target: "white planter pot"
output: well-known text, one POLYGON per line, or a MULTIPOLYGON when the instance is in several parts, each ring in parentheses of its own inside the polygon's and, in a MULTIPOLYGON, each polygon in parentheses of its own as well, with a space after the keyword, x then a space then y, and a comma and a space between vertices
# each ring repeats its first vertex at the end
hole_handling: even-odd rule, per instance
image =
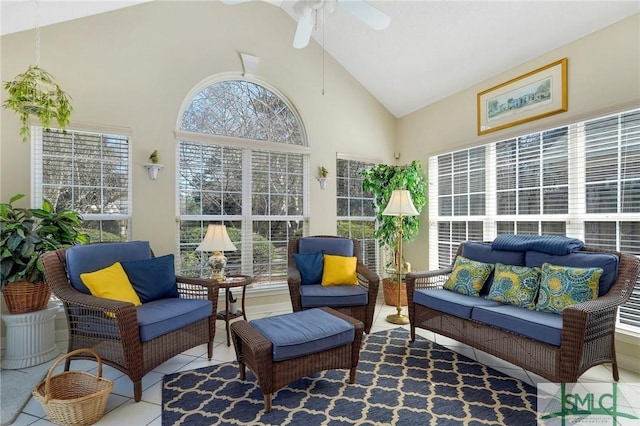
POLYGON ((50 303, 46 309, 34 312, 19 314, 5 314, 1 317, 6 326, 6 351, 1 363, 2 369, 21 369, 44 363, 56 357, 59 353, 55 340, 55 317, 59 307, 54 303, 50 303))

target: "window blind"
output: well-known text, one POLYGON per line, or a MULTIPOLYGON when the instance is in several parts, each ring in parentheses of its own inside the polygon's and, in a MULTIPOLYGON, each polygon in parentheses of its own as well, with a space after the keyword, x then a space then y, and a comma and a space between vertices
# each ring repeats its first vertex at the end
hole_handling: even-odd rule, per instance
POLYGON ((83 218, 83 227, 93 241, 125 241, 129 239, 131 218, 130 163, 130 150, 129 137, 124 135, 73 130, 47 129, 35 126, 32 130, 33 160, 33 203, 39 207, 45 198, 51 202, 55 211, 70 209, 80 212, 83 218))
MULTIPOLYGON (((582 239, 588 245, 610 250, 626 251, 640 257, 640 109, 635 109, 471 148, 429 158, 430 176, 430 218, 430 268, 449 266, 459 242, 469 239, 490 241, 499 233, 514 233, 566 235, 582 239)), ((630 301, 619 309, 620 323, 640 330, 640 285, 636 285, 630 301)))

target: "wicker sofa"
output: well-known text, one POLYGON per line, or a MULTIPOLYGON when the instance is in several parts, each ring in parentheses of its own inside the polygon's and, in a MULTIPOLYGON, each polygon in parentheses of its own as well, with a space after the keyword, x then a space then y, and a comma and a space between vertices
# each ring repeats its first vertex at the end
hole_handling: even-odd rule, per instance
POLYGON ((606 272, 600 280, 600 292, 597 298, 567 307, 559 314, 533 311, 520 307, 502 305, 498 307, 492 307, 491 303, 498 303, 481 297, 488 292, 485 287, 478 297, 466 296, 444 290, 443 285, 452 272, 455 259, 461 256, 483 262, 506 262, 502 259, 517 257, 518 253, 508 253, 491 249, 491 243, 464 242, 459 246, 452 267, 433 271, 408 273, 406 279, 409 315, 411 324, 411 340, 415 339, 416 326, 449 337, 498 357, 552 381, 568 383, 575 382, 587 370, 593 366, 611 362, 614 380, 619 380, 615 348, 615 328, 617 308, 629 299, 640 273, 640 261, 633 255, 601 250, 585 246, 578 252, 563 256, 543 255, 539 253, 523 252, 521 257, 527 263, 529 258, 546 259, 548 263, 573 266, 571 256, 580 257, 585 266, 601 266, 595 264, 608 256, 616 262, 609 289, 603 289, 602 285, 606 272), (487 312, 492 310, 494 320, 485 322, 487 312), (431 298, 437 298, 440 293, 441 300, 434 303, 429 302, 431 298), (500 310, 501 319, 496 321, 500 317, 494 314, 500 310), (522 316, 526 316, 529 323, 522 320, 522 316))

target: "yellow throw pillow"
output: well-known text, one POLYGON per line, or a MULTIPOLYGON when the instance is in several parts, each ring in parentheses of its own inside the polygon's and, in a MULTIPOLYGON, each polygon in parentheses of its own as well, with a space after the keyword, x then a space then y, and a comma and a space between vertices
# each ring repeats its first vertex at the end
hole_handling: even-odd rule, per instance
POLYGON ((109 299, 130 302, 136 306, 140 306, 141 302, 137 294, 133 288, 121 264, 117 262, 106 268, 93 272, 80 274, 80 278, 94 296, 109 299))
POLYGON ((356 272, 357 257, 350 257, 324 254, 324 262, 322 279, 321 283, 323 286, 346 285, 358 285, 359 283, 356 272))

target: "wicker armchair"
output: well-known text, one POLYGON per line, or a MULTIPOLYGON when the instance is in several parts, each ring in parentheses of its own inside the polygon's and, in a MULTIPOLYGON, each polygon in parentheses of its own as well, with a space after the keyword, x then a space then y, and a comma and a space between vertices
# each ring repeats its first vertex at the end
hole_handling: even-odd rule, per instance
MULTIPOLYGON (((615 348, 615 329, 617 309, 629 299, 637 282, 640 271, 640 261, 634 255, 602 250, 586 246, 580 251, 587 252, 614 254, 619 258, 618 271, 615 281, 607 293, 595 299, 568 307, 562 311, 562 321, 561 342, 558 346, 536 340, 495 327, 430 308, 414 302, 414 292, 419 289, 438 289, 442 287, 452 271, 452 267, 430 271, 408 273, 406 281, 409 314, 411 326, 411 337, 414 341, 416 327, 428 330, 449 337, 512 363, 554 382, 573 383, 588 369, 598 364, 611 363, 614 381, 619 379, 615 348)), ((456 254, 456 258, 462 254, 462 244, 456 254)))
MULTIPOLYGON (((103 362, 121 371, 130 378, 134 386, 134 401, 140 401, 142 393, 142 379, 144 375, 172 357, 198 345, 206 344, 209 360, 212 356, 218 293, 218 286, 205 279, 176 277, 179 298, 207 300, 211 302, 212 312, 210 316, 202 318, 202 313, 196 321, 156 337, 146 339, 140 332, 138 309, 131 303, 96 297, 77 290, 70 281, 66 254, 67 248, 42 254, 41 259, 44 269, 45 280, 51 288, 53 292, 63 303, 66 315, 69 335, 68 352, 82 348, 91 348, 99 354, 103 362)), ((65 364, 65 371, 69 370, 71 360, 84 359, 95 359, 85 354, 79 354, 66 359, 65 364)), ((74 248, 96 246, 95 243, 74 248)), ((98 243, 102 244, 130 244, 128 243, 98 243)), ((163 299, 171 303, 175 299, 163 299)))
MULTIPOLYGON (((365 302, 355 305, 346 305, 336 296, 334 300, 337 303, 328 303, 315 306, 312 304, 304 303, 301 291, 301 276, 292 255, 300 252, 300 238, 295 238, 290 240, 288 246, 288 284, 293 310, 295 312, 315 307, 328 306, 336 310, 364 322, 364 331, 369 334, 373 320, 380 279, 378 275, 366 267, 362 262, 360 245, 358 241, 335 236, 315 236, 306 238, 345 240, 353 242, 353 252, 349 255, 357 257, 356 271, 359 283, 358 287, 364 295, 365 302)), ((336 289, 329 287, 325 289, 329 291, 336 289)), ((336 254, 329 251, 327 254, 336 254)))

